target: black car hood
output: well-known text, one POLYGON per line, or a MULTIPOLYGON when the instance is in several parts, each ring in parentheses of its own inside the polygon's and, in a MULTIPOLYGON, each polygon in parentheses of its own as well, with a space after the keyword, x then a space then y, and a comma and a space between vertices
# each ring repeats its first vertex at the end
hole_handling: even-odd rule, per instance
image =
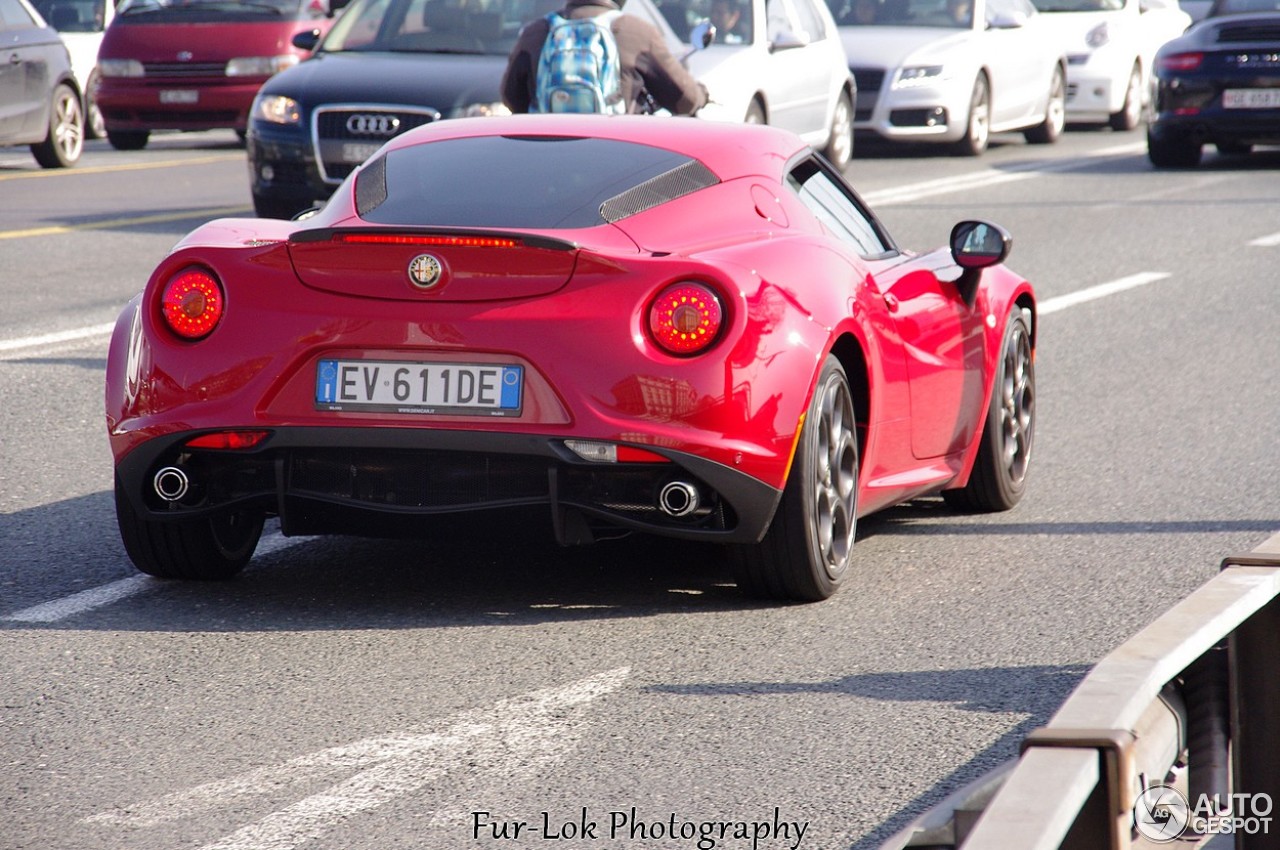
POLYGON ((448 118, 452 109, 478 103, 500 102, 499 87, 507 62, 507 56, 415 53, 379 53, 345 52, 319 54, 274 76, 264 84, 260 93, 292 97, 307 111, 326 104, 404 104, 433 108, 448 118))

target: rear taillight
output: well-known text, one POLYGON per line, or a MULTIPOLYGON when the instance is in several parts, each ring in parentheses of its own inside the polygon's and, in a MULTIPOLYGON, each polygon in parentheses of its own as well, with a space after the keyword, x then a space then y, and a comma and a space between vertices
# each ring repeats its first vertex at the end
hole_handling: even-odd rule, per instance
POLYGON ((1159 58, 1157 62, 1158 71, 1176 73, 1196 70, 1203 62, 1204 54, 1197 52, 1174 54, 1159 58))
POLYGON ((659 294, 650 307, 648 323, 650 333, 660 348, 672 354, 691 355, 706 350, 717 338, 723 322, 723 310, 719 298, 711 288, 700 283, 680 282, 667 287, 659 294))
POLYGON ((334 234, 332 241, 349 244, 401 245, 435 247, 515 248, 521 246, 521 241, 514 238, 465 235, 445 235, 346 232, 334 234))
POLYGON ((198 340, 210 334, 219 322, 224 312, 225 300, 222 287, 210 271, 197 267, 190 267, 173 276, 165 285, 162 296, 161 311, 166 324, 176 335, 189 340, 198 340))

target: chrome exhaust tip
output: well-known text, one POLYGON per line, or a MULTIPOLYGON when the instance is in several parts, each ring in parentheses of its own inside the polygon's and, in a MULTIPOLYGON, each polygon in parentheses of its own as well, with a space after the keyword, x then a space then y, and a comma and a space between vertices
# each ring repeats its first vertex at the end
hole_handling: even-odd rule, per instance
POLYGON ((658 505, 661 511, 671 517, 683 517, 693 513, 697 510, 700 504, 700 497, 697 487, 690 483, 682 481, 671 481, 661 489, 658 499, 658 505))
POLYGON ((170 466, 158 471, 153 479, 153 487, 157 495, 162 499, 168 502, 177 502, 186 496, 190 489, 190 481, 186 473, 181 468, 170 466))

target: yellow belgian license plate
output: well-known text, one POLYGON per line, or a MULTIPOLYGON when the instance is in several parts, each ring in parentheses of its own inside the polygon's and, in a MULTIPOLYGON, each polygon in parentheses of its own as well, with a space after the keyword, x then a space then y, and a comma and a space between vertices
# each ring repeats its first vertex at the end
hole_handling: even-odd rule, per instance
POLYGON ((425 414, 461 414, 503 416, 518 416, 521 411, 523 370, 521 366, 495 363, 471 363, 325 359, 318 362, 315 404, 318 409, 333 411, 366 411, 425 414))

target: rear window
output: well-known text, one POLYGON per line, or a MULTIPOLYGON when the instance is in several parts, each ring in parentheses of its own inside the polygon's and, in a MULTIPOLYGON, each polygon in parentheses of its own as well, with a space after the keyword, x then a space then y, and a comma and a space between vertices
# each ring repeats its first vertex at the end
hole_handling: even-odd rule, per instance
POLYGON ((358 214, 369 222, 390 225, 549 229, 585 228, 620 219, 718 182, 714 174, 699 162, 684 155, 641 144, 592 138, 490 136, 439 141, 395 150, 366 164, 357 174, 356 197, 358 214))
POLYGON ((116 20, 123 24, 132 23, 215 23, 305 20, 324 17, 328 5, 321 0, 123 0, 117 9, 116 20))

